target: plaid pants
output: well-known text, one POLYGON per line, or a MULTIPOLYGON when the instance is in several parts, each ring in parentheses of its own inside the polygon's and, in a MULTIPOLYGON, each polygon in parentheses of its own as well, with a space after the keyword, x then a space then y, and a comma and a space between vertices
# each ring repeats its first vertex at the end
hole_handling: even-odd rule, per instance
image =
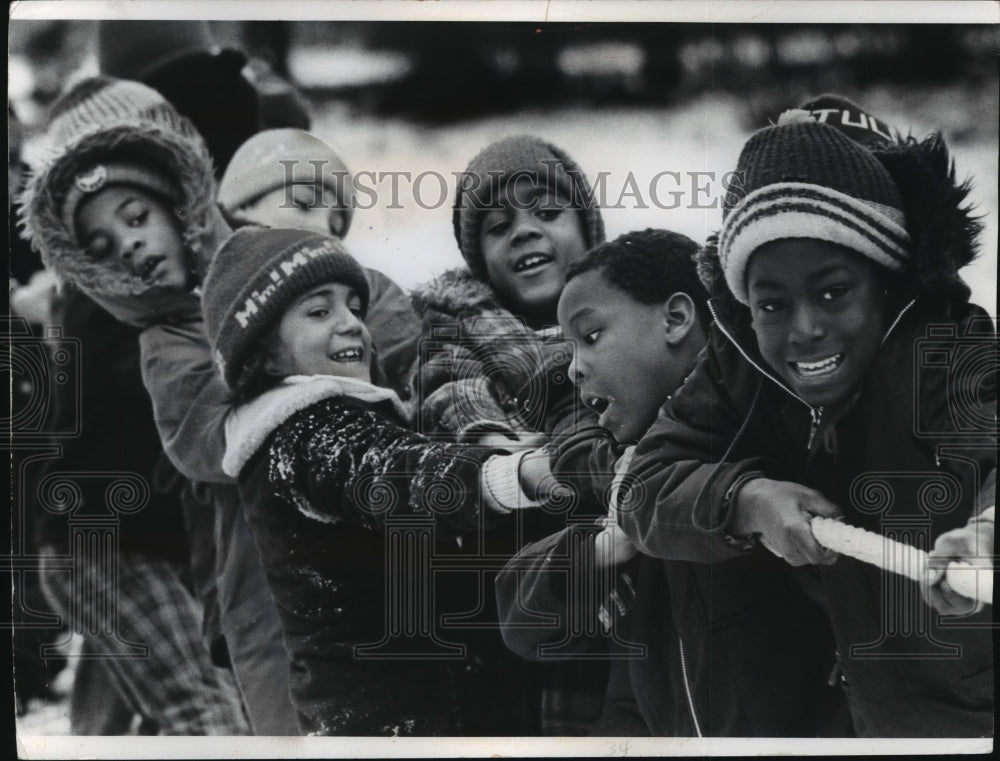
POLYGON ((136 712, 155 721, 164 735, 241 735, 249 732, 232 677, 230 673, 213 665, 201 634, 201 614, 197 602, 182 582, 177 569, 172 563, 127 552, 117 552, 117 590, 108 589, 108 568, 99 564, 75 563, 75 575, 54 561, 58 556, 51 547, 42 549, 42 586, 53 607, 73 630, 83 630, 91 651, 104 662, 121 697, 136 712), (75 596, 77 620, 72 620, 75 596), (117 625, 113 613, 117 607, 117 625))

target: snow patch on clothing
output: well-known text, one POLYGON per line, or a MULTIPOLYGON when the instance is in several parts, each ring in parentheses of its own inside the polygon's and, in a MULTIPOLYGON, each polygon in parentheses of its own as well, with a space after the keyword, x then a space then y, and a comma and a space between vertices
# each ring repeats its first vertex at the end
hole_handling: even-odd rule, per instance
MULTIPOLYGON (((340 396, 348 396, 370 403, 389 401, 404 420, 408 418, 408 410, 394 391, 354 379, 335 376, 316 375, 312 376, 292 376, 283 380, 279 386, 231 412, 225 422, 226 451, 222 464, 223 472, 235 478, 272 432, 292 415, 326 398, 340 396)), ((291 481, 291 464, 286 464, 284 473, 279 461, 276 466, 284 479, 291 481)), ((322 516, 322 520, 329 522, 329 516, 322 516)))

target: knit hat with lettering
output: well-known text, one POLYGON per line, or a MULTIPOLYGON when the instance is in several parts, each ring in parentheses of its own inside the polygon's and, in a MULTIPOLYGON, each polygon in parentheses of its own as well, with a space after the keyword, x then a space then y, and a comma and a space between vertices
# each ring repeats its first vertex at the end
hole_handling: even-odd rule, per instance
POLYGON ((281 318, 288 305, 313 286, 328 282, 344 283, 355 288, 362 301, 362 313, 368 311, 369 287, 364 270, 337 239, 310 231, 251 227, 240 228, 228 238, 213 258, 203 285, 202 304, 206 330, 219 371, 230 388, 235 388, 250 351, 281 318))
POLYGON ((591 188, 583 172, 573 159, 560 149, 536 137, 523 135, 505 138, 492 144, 480 152, 469 164, 459 182, 453 213, 453 230, 461 252, 473 274, 484 282, 489 282, 479 238, 479 228, 486 211, 497 208, 502 192, 512 177, 531 176, 553 188, 574 208, 582 214, 584 232, 588 249, 606 240, 603 221, 591 188))
POLYGON ((847 247, 866 256, 891 271, 902 271, 909 265, 911 241, 905 226, 902 198, 885 166, 868 150, 836 128, 816 121, 808 111, 796 110, 783 113, 777 125, 760 130, 747 141, 738 160, 735 183, 730 186, 723 212, 723 223, 718 242, 719 258, 729 288, 738 300, 747 305, 746 267, 755 249, 771 241, 793 238, 817 239, 847 247))
POLYGON ((346 215, 345 227, 340 236, 346 235, 353 215, 353 188, 349 171, 342 160, 330 146, 310 133, 298 129, 286 128, 262 131, 246 141, 233 156, 220 183, 218 198, 220 204, 231 213, 275 189, 294 184, 311 184, 320 182, 333 192, 337 204, 344 208, 346 215))
POLYGON ((867 112, 851 100, 841 95, 827 93, 809 99, 799 106, 800 110, 808 111, 816 121, 835 127, 859 143, 871 149, 896 145, 900 140, 898 133, 886 123, 867 112))

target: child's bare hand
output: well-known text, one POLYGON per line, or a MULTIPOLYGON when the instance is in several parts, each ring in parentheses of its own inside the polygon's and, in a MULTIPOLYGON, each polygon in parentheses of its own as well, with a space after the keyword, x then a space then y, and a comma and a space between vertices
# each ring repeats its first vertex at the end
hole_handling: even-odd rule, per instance
POLYGON ((739 492, 732 528, 734 534, 741 535, 757 534, 765 547, 794 566, 810 564, 832 564, 836 559, 836 553, 821 546, 813 535, 810 522, 814 515, 837 519, 841 514, 839 508, 816 491, 796 483, 757 478, 747 482, 739 492))
POLYGON ((637 555, 639 551, 618 525, 614 517, 609 516, 602 519, 603 529, 595 538, 595 561, 597 566, 602 568, 616 566, 626 562, 637 555))
POLYGON ((974 519, 965 526, 940 535, 928 557, 927 577, 920 588, 925 602, 944 615, 966 615, 978 612, 983 607, 983 603, 966 598, 953 590, 945 577, 945 572, 950 562, 963 562, 973 566, 992 570, 992 557, 994 549, 994 524, 992 520, 974 519))

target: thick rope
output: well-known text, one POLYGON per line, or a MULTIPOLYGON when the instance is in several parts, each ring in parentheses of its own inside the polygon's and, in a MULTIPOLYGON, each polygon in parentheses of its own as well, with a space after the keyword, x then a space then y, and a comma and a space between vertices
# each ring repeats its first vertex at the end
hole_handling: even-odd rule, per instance
MULTIPOLYGON (((811 522, 812 532, 818 542, 826 548, 919 582, 924 578, 928 561, 928 554, 918 548, 836 520, 815 516, 811 522)), ((974 566, 964 562, 951 562, 947 567, 945 577, 952 589, 963 596, 986 604, 992 604, 993 588, 993 570, 974 566)))

